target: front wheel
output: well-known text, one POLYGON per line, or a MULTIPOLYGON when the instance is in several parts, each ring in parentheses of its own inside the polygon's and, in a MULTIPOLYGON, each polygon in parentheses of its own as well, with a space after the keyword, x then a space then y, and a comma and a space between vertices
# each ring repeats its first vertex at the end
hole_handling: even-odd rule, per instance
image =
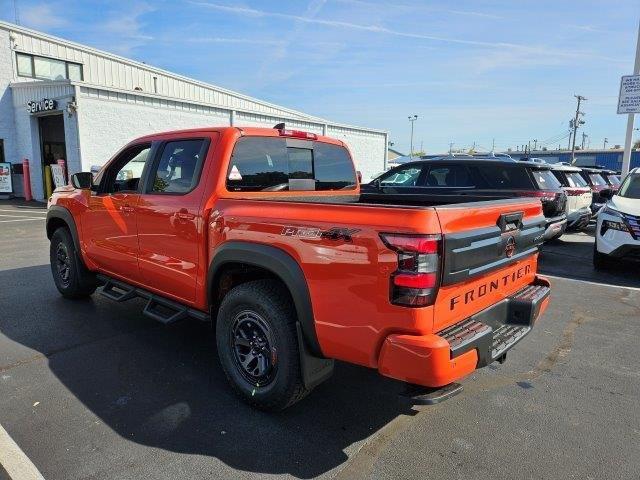
POLYGON ((51 269, 54 281, 57 288, 62 295, 67 298, 82 298, 90 295, 96 290, 97 286, 95 275, 88 271, 79 259, 70 233, 66 228, 62 227, 56 230, 51 237, 50 250, 50 259, 51 269))
POLYGON ((224 297, 218 313, 216 327, 216 338, 218 353, 222 367, 234 391, 245 401, 256 408, 269 411, 282 410, 303 398, 309 392, 303 384, 296 330, 296 317, 289 293, 281 284, 273 280, 259 280, 242 284, 234 288, 224 297))
POLYGON ((593 258, 593 263, 595 270, 604 270, 612 267, 613 262, 610 257, 598 251, 597 246, 597 239, 594 243, 593 258))

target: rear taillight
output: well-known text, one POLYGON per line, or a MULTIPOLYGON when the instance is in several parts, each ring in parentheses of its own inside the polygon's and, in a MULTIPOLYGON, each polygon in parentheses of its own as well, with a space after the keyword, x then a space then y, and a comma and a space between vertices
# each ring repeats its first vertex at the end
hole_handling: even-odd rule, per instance
POLYGON ((387 247, 397 253, 398 269, 391 274, 390 281, 390 300, 393 304, 412 307, 422 307, 432 305, 435 300, 439 283, 439 278, 441 251, 441 235, 414 235, 383 233, 379 236, 387 247))
POLYGON ((541 201, 553 201, 556 197, 556 193, 542 190, 532 190, 530 191, 526 190, 522 190, 515 193, 519 196, 526 197, 537 197, 541 199, 541 201))
POLYGON ((279 129, 279 135, 282 136, 312 140, 317 140, 318 136, 314 133, 296 130, 284 129, 279 129))
POLYGON ((590 193, 590 189, 574 188, 565 188, 565 193, 569 196, 578 196, 582 195, 586 193, 590 193))

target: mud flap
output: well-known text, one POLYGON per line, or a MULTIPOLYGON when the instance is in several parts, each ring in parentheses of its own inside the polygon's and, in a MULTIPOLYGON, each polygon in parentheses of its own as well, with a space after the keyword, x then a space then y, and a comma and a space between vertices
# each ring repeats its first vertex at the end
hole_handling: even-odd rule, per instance
POLYGON ((320 358, 311 354, 308 349, 302 333, 302 328, 300 323, 296 321, 296 328, 299 348, 301 371, 304 385, 309 391, 327 379, 332 375, 335 363, 333 359, 320 358))

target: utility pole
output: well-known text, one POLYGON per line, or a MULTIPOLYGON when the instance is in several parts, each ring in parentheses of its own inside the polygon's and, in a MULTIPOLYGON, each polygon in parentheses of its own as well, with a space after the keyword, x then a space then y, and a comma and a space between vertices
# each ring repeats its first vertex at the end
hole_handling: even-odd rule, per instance
POLYGON ((606 148, 606 146, 608 142, 608 138, 606 136, 604 139, 603 146, 603 150, 607 149, 606 148))
MULTIPOLYGON (((625 143, 622 166, 622 175, 624 176, 628 173, 630 169, 632 138, 634 127, 634 113, 628 115, 625 143)), ((636 47, 636 52, 634 66, 634 75, 640 74, 640 23, 639 21, 638 30, 638 35, 636 47)))
POLYGON ((537 149, 537 144, 538 140, 536 139, 532 140, 534 141, 534 149, 532 150, 536 151, 537 149))
POLYGON ((495 151, 495 138, 493 138, 492 141, 492 148, 491 153, 494 153, 495 151))
POLYGON ((588 135, 584 132, 582 132, 582 139, 581 146, 581 150, 584 150, 585 148, 585 141, 588 135))
POLYGON ((414 157, 413 156, 413 146, 414 126, 414 122, 417 120, 418 116, 417 115, 413 115, 408 117, 409 120, 411 124, 411 128, 410 153, 410 158, 414 157))
POLYGON ((573 119, 571 119, 569 123, 569 127, 570 127, 568 143, 567 150, 570 150, 571 148, 572 137, 573 129, 573 119))
POLYGON ((453 148, 454 142, 450 142, 449 145, 449 155, 451 156, 453 152, 453 148))
POLYGON ((577 106, 575 116, 573 123, 573 138, 571 152, 571 164, 574 165, 576 160, 575 155, 575 149, 576 135, 578 126, 585 123, 583 119, 581 121, 580 116, 585 114, 580 111, 580 105, 583 100, 586 101, 586 97, 579 95, 574 95, 577 99, 577 106))

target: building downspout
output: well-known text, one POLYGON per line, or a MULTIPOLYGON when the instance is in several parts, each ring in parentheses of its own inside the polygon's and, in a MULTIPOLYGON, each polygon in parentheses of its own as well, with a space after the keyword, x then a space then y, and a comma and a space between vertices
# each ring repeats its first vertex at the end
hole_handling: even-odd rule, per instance
MULTIPOLYGON (((78 85, 74 85, 74 102, 76 106, 74 115, 75 115, 76 130, 77 140, 77 153, 81 172, 84 168, 83 165, 81 148, 81 144, 80 125, 79 118, 80 104, 79 100, 80 96, 80 88, 78 85)), ((68 168, 68 158, 67 160, 67 170, 68 168)), ((91 169, 90 165, 87 171, 91 169)), ((67 171, 68 176, 70 171, 67 171)), ((67 115, 69 114, 65 112, 67 115)))

